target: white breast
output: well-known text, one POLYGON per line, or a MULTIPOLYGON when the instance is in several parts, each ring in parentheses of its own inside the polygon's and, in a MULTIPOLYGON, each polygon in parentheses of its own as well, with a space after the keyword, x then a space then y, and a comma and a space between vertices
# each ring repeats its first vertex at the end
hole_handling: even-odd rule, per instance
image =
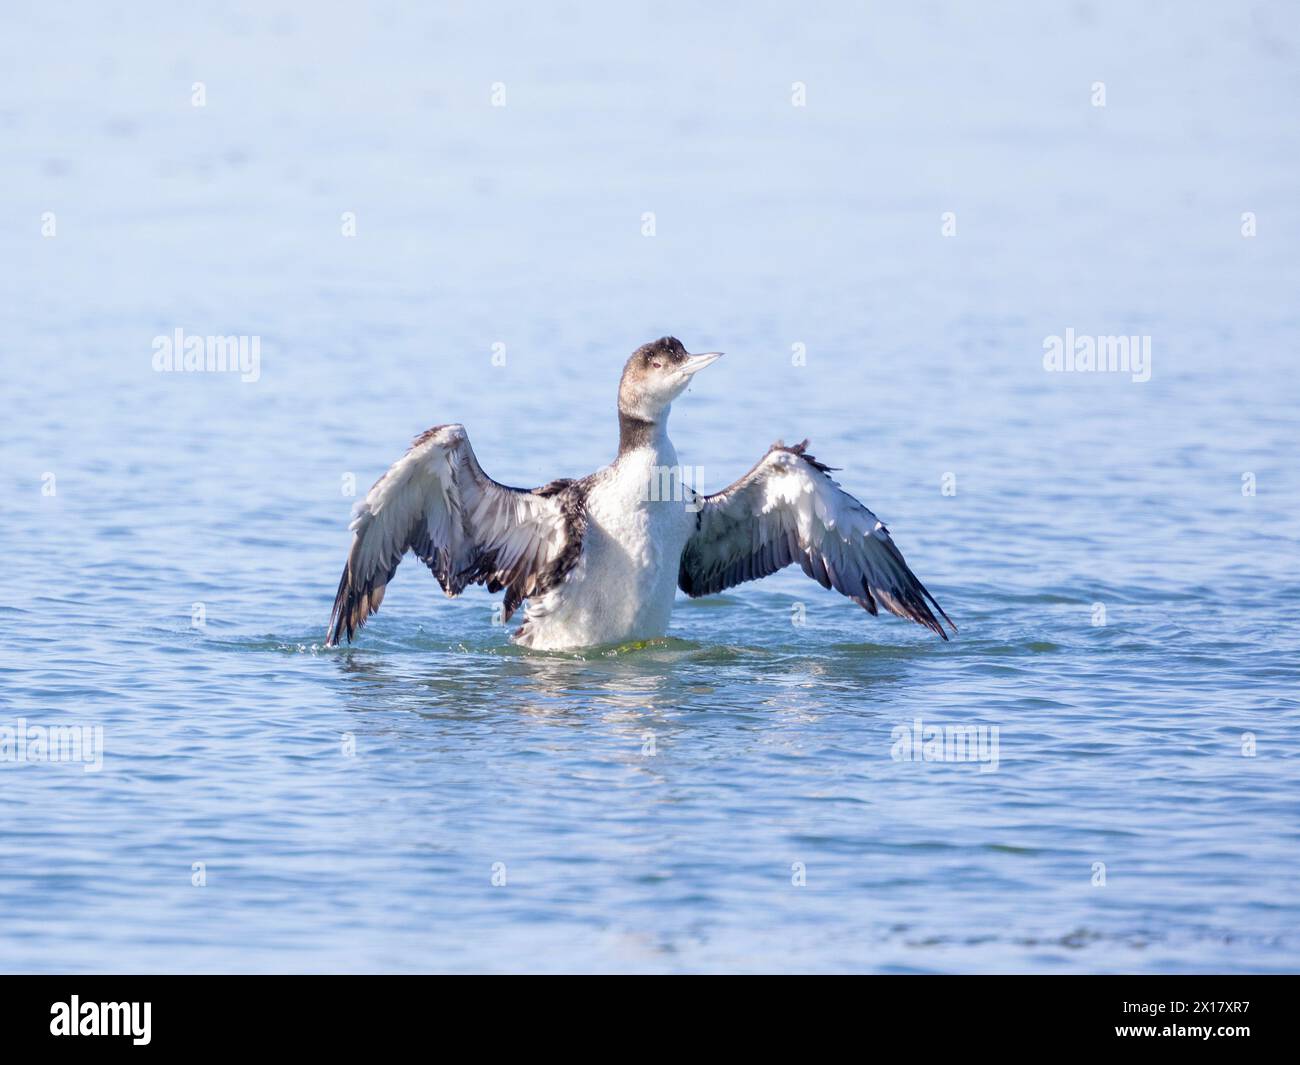
POLYGON ((587 522, 582 554, 566 581, 526 611, 527 623, 519 643, 539 649, 558 649, 650 639, 665 636, 670 620, 682 550, 696 523, 688 489, 683 488, 675 452, 665 438, 658 446, 623 454, 616 463, 597 474, 587 496, 587 522))

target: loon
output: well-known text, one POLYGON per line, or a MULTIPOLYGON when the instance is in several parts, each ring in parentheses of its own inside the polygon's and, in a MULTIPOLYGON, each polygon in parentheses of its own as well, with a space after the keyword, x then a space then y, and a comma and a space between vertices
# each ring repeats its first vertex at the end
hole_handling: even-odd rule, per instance
POLYGON ((560 479, 531 490, 504 486, 483 473, 462 424, 444 424, 422 433, 354 508, 351 545, 334 602, 327 635, 327 646, 351 639, 380 604, 400 562, 409 550, 431 570, 447 596, 454 597, 470 584, 485 584, 491 594, 504 590, 505 621, 524 605, 524 622, 513 635, 514 643, 536 650, 570 650, 653 639, 666 635, 678 587, 690 598, 713 594, 798 563, 807 575, 876 615, 880 606, 948 638, 934 611, 957 628, 907 565, 883 523, 828 475, 832 469, 807 452, 808 441, 789 447, 779 440, 741 479, 714 495, 699 495, 686 483, 666 428, 671 405, 697 374, 723 353, 689 354, 677 338, 665 337, 637 348, 625 365, 618 390, 619 450, 613 463, 581 479, 560 479))

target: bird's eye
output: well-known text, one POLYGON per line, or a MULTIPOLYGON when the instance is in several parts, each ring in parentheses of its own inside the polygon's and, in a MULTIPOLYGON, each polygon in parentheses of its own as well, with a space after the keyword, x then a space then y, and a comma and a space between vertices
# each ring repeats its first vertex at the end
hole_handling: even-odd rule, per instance
POLYGON ((662 368, 663 364, 661 360, 656 360, 651 363, 654 368, 662 368))

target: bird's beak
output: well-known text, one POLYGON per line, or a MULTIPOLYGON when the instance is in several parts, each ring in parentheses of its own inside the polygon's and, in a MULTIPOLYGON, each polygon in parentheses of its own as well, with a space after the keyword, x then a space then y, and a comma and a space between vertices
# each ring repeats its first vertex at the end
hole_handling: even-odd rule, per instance
POLYGON ((719 352, 704 353, 688 355, 686 361, 678 367, 681 372, 690 376, 721 358, 723 353, 719 352))

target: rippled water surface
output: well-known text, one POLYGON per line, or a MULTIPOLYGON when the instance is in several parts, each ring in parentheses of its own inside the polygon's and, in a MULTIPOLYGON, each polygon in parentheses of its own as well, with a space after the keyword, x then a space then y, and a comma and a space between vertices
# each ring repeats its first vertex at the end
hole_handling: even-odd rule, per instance
POLYGON ((382 9, 69 5, 6 15, 0 42, 0 296, 4 387, 0 724, 101 726, 103 767, 0 761, 0 966, 7 970, 1282 971, 1300 966, 1300 585, 1296 405, 1300 20, 1291 6, 1084 4, 870 10, 690 6, 382 9), (668 640, 571 657, 511 648, 481 588, 452 601, 410 560, 354 647, 321 647, 353 499, 429 424, 463 421, 489 474, 517 485, 588 473, 614 454, 614 384, 628 350, 665 332, 728 355, 674 405, 673 440, 709 489, 730 482, 776 438, 803 438, 875 512, 962 631, 950 644, 898 619, 874 619, 793 571, 677 608, 668 640), (153 338, 175 331, 260 337, 260 377, 153 372, 153 338), (1151 337, 1151 375, 1045 373, 1043 339, 1066 333, 1151 337), (996 727, 996 761, 899 761, 896 729, 996 727))

